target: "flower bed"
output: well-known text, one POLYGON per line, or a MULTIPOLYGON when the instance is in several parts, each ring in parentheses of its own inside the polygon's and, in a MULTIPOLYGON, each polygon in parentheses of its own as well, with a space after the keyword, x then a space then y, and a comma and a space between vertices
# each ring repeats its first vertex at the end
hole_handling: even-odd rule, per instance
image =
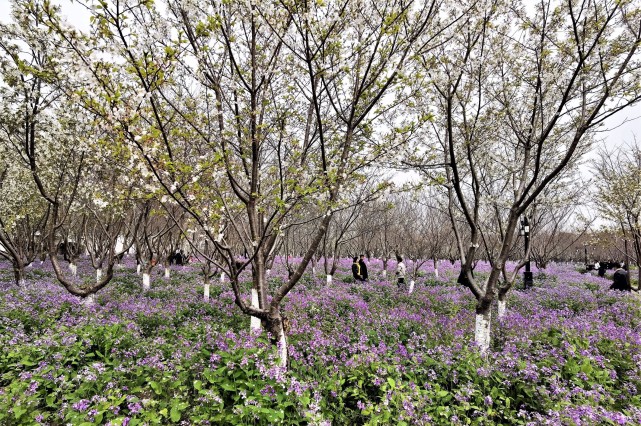
MULTIPOLYGON (((116 271, 114 281, 97 295, 95 306, 87 307, 57 284, 47 263, 29 269, 27 290, 14 288, 8 263, 0 263, 0 424, 101 424, 124 425, 161 424, 380 424, 513 424, 641 424, 641 321, 639 300, 632 295, 608 291, 608 280, 575 272, 570 266, 550 266, 544 273, 535 271, 535 288, 529 292, 514 291, 509 295, 507 317, 493 321, 492 353, 487 360, 481 358, 473 342, 474 300, 467 289, 454 284, 458 266, 443 262, 437 280, 427 264, 412 295, 399 294, 395 284, 375 279, 367 283, 344 283, 342 278, 349 276, 350 261, 344 261, 331 285, 322 277, 305 276, 286 300, 284 314, 289 318, 290 370, 279 369, 275 351, 266 337, 249 334, 249 319, 239 313, 228 284, 212 283, 210 303, 202 302, 202 286, 195 266, 177 267, 170 280, 154 275, 151 291, 144 293, 131 261, 116 271)), ((275 286, 287 273, 277 264, 270 278, 275 286)), ((379 277, 380 263, 370 262, 370 276, 379 277)), ((93 277, 86 264, 83 271, 93 277)))

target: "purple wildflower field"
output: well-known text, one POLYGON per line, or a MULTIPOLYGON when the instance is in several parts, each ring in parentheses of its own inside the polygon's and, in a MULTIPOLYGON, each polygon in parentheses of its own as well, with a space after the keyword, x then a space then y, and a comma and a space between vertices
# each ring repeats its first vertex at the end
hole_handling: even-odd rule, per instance
MULTIPOLYGON (((162 278, 162 268, 154 269, 151 290, 144 293, 132 259, 127 257, 109 286, 98 293, 94 306, 86 306, 56 283, 48 263, 28 268, 28 289, 15 288, 10 264, 0 263, 0 424, 85 425, 98 424, 121 425, 179 424, 432 425, 498 424, 557 425, 641 425, 641 303, 635 294, 608 291, 609 280, 576 271, 573 265, 552 265, 534 273, 535 287, 527 292, 513 290, 509 296, 507 315, 499 321, 493 313, 491 354, 483 359, 474 344, 474 299, 468 289, 455 284, 459 265, 441 262, 437 279, 430 263, 423 266, 413 294, 400 293, 395 284, 381 279, 382 262, 371 259, 369 283, 352 283, 349 258, 342 261, 333 282, 327 285, 324 276, 305 275, 287 298, 283 311, 289 322, 290 363, 287 370, 278 366, 277 351, 265 336, 249 333, 249 320, 235 307, 230 284, 212 283, 210 302, 204 303, 198 265, 175 266, 170 279, 162 278)), ((274 286, 286 278, 285 266, 277 262, 269 278, 274 286)), ((79 276, 95 280, 93 271, 87 263, 80 265, 79 276)), ((480 262, 474 274, 486 274, 489 267, 480 262)), ((245 272, 245 288, 249 299, 249 273, 245 272)))

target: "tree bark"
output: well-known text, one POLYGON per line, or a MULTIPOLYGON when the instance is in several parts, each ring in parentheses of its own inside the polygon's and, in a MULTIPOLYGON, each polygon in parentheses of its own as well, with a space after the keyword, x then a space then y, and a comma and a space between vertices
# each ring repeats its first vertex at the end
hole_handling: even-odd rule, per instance
POLYGON ((477 307, 476 313, 475 334, 475 341, 477 344, 482 355, 486 356, 489 350, 490 342, 491 309, 488 305, 487 307, 477 307))
POLYGON ((499 292, 498 302, 498 319, 502 319, 505 316, 507 307, 506 303, 507 301, 507 293, 501 292, 499 292))
POLYGON ((13 266, 14 272, 15 282, 18 287, 22 288, 26 287, 26 277, 24 263, 20 262, 15 262, 14 260, 13 266))

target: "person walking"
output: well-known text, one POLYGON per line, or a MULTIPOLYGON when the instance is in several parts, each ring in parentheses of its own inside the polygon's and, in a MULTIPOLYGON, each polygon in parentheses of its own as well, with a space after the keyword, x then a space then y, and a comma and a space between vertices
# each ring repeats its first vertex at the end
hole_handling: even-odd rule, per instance
POLYGON ((352 271, 354 279, 357 281, 363 281, 363 278, 361 273, 360 266, 358 261, 358 257, 356 256, 357 257, 353 257, 352 271))
POLYGON ((398 261, 397 266, 395 272, 395 274, 397 278, 397 285, 399 290, 400 290, 405 288, 405 284, 406 266, 403 261, 402 257, 397 255, 396 257, 397 263, 398 261))
POLYGON ((367 266, 365 262, 364 255, 361 255, 359 260, 360 274, 362 278, 363 282, 368 280, 368 271, 367 266))

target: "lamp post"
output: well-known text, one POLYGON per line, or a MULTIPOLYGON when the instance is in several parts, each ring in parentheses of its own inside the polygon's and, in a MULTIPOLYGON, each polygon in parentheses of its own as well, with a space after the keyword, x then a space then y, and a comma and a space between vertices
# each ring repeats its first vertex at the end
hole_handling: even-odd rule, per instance
POLYGON ((524 277, 524 289, 527 290, 528 288, 533 286, 533 275, 530 268, 529 249, 529 242, 530 231, 529 222, 526 215, 521 221, 521 235, 524 236, 524 248, 526 259, 524 277))

